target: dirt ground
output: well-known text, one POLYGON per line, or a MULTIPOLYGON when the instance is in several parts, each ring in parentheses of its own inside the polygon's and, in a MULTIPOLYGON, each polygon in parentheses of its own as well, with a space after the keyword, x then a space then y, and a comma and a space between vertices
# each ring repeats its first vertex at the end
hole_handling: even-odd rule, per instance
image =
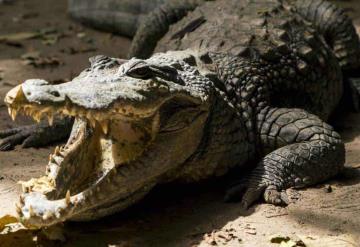
MULTIPOLYGON (((360 114, 349 113, 338 117, 335 122, 346 143, 347 157, 346 166, 351 168, 344 175, 317 187, 299 191, 290 191, 295 202, 286 208, 281 208, 263 204, 257 205, 243 212, 236 203, 231 204, 223 203, 222 198, 226 183, 222 180, 199 185, 171 185, 158 188, 137 205, 123 212, 96 222, 82 223, 67 223, 62 227, 67 242, 48 241, 42 232, 22 229, 5 235, 0 235, 0 246, 165 246, 281 246, 277 243, 271 243, 270 239, 275 235, 289 238, 293 241, 301 240, 308 246, 321 246, 325 247, 340 246, 360 246, 360 114)), ((66 0, 16 0, 13 5, 0 5, 0 129, 32 123, 29 119, 20 116, 15 123, 10 120, 3 102, 4 94, 14 86, 28 78, 43 78, 50 81, 60 81, 70 79, 77 74, 88 65, 88 57, 98 54, 120 57, 124 57, 130 45, 130 40, 86 28, 70 20, 66 14, 66 0), (2 40, 3 35, 23 32, 6 41, 2 40)), ((18 199, 20 188, 16 181, 25 180, 43 175, 50 151, 55 147, 36 149, 22 149, 18 147, 15 151, 0 153, 0 217, 7 214, 14 214, 14 204, 18 199)), ((360 4, 353 0, 339 1, 349 12, 360 32, 360 4)))

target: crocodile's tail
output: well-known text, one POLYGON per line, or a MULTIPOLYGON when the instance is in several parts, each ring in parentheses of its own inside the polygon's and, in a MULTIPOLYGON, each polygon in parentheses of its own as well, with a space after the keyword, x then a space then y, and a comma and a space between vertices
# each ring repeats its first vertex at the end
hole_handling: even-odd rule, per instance
POLYGON ((297 11, 309 21, 313 23, 318 30, 323 34, 328 44, 333 50, 343 70, 352 70, 360 68, 360 42, 354 26, 351 19, 348 17, 343 9, 336 6, 336 5, 325 0, 297 0, 295 4, 297 11))
POLYGON ((140 21, 142 17, 164 2, 166 0, 93 0, 68 0, 68 8, 70 16, 86 25, 102 30, 111 32, 130 37, 134 36, 140 21))

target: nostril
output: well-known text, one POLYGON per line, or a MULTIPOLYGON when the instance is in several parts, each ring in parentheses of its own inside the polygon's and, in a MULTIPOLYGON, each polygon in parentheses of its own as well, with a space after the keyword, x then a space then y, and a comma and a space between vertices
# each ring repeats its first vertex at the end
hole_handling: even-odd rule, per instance
POLYGON ((60 93, 57 91, 52 91, 49 93, 55 97, 60 97, 60 93))

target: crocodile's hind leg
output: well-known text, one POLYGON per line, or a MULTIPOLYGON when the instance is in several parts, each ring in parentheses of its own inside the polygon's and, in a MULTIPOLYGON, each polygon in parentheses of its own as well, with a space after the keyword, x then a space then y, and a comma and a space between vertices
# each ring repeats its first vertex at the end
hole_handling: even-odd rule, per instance
POLYGON ((327 43, 332 49, 339 62, 342 69, 347 70, 358 69, 360 66, 360 42, 354 26, 351 19, 348 17, 343 9, 338 7, 334 4, 326 0, 297 0, 295 5, 298 13, 300 13, 304 18, 313 23, 314 27, 323 35, 327 43))
POLYGON ((161 4, 166 0, 105 0, 107 1, 99 0, 68 0, 68 6, 69 14, 75 19, 85 24, 98 29, 126 36, 133 37, 135 34, 141 20, 148 13, 161 4))
POLYGON ((344 10, 338 7, 333 3, 326 0, 297 0, 295 4, 298 13, 313 24, 316 29, 323 35, 326 41, 336 56, 345 76, 344 81, 345 94, 343 100, 346 104, 346 106, 352 106, 356 111, 360 111, 360 78, 358 75, 354 76, 360 68, 360 40, 352 21, 346 14, 344 10))
POLYGON ((225 200, 231 200, 242 196, 242 202, 244 207, 248 207, 262 195, 266 202, 277 205, 287 203, 287 198, 285 193, 285 189, 292 187, 296 188, 309 186, 323 181, 332 177, 338 173, 343 169, 345 156, 344 146, 338 134, 327 124, 314 115, 310 114, 303 110, 298 109, 272 108, 268 107, 261 112, 258 116, 258 132, 263 152, 268 153, 258 164, 255 169, 240 183, 228 191, 225 200))

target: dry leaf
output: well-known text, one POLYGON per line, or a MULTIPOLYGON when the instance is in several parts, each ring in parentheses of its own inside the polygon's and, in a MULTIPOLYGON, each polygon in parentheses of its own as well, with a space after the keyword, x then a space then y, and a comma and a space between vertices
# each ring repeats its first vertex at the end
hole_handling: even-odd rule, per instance
POLYGON ((1 218, 0 219, 0 232, 4 229, 6 225, 18 222, 17 218, 14 217, 9 215, 6 215, 1 218))
POLYGON ((16 42, 31 39, 36 38, 41 36, 39 32, 18 32, 20 33, 8 34, 4 35, 0 35, 0 42, 16 42))

